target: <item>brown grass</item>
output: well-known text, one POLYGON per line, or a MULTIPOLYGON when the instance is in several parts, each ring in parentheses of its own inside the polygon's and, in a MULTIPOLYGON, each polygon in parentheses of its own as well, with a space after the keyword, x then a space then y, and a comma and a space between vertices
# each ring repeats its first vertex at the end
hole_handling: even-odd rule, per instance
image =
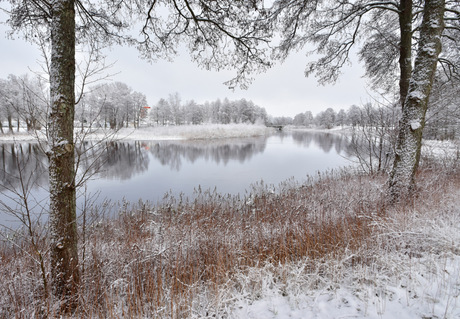
MULTIPOLYGON (((194 199, 166 197, 160 205, 145 203, 123 205, 117 218, 87 224, 80 242, 85 244, 81 259, 82 274, 81 301, 75 317, 84 318, 148 317, 159 318, 183 318, 190 315, 198 296, 206 295, 209 303, 218 298, 221 287, 230 281, 235 272, 272 263, 278 265, 307 259, 314 269, 315 261, 338 258, 343 258, 344 254, 350 254, 349 265, 353 266, 373 263, 372 254, 368 253, 376 245, 393 245, 390 249, 397 249, 397 244, 376 242, 376 233, 381 232, 383 223, 410 223, 404 213, 419 207, 439 204, 445 194, 460 187, 460 173, 457 166, 440 167, 428 162, 417 176, 419 190, 417 196, 396 206, 388 205, 386 199, 386 176, 364 176, 342 172, 319 175, 300 185, 290 181, 280 185, 276 193, 263 185, 256 185, 247 197, 227 196, 210 192, 199 192, 194 199)), ((57 315, 56 301, 44 297, 39 268, 27 240, 19 237, 10 242, 0 242, 1 269, 0 318, 52 317, 57 315)), ((43 253, 46 249, 46 238, 41 241, 43 253)))

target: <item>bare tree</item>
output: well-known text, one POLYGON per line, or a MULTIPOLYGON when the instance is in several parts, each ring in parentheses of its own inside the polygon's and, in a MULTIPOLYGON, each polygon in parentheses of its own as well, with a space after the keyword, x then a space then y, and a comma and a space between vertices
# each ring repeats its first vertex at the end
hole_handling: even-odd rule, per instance
POLYGON ((459 1, 415 1, 411 0, 389 1, 360 0, 350 1, 325 1, 277 0, 274 4, 270 14, 271 21, 280 33, 281 40, 276 50, 277 58, 285 59, 291 51, 301 48, 308 44, 315 44, 312 53, 321 54, 320 59, 307 64, 306 75, 315 74, 321 83, 336 81, 344 65, 350 62, 351 49, 362 43, 359 56, 365 62, 366 74, 370 78, 375 87, 383 87, 391 92, 392 83, 399 82, 399 99, 403 109, 403 117, 400 124, 400 131, 390 182, 390 189, 394 198, 411 191, 415 182, 414 177, 419 162, 422 133, 432 83, 438 59, 449 77, 458 75, 458 43, 460 38, 458 25, 460 9, 459 1), (441 55, 441 41, 451 50, 448 54, 441 55), (419 46, 413 66, 412 58, 415 46, 419 46))
POLYGON ((460 93, 459 88, 460 83, 458 78, 448 79, 442 74, 438 74, 433 86, 430 102, 429 101, 430 106, 427 111, 426 118, 425 137, 437 139, 457 139, 460 135, 460 93))
POLYGON ((331 108, 327 108, 326 110, 319 113, 317 115, 315 118, 317 125, 318 125, 325 128, 330 129, 334 127, 336 120, 336 112, 331 108))
POLYGON ((41 276, 42 284, 39 292, 40 296, 46 298, 49 292, 48 287, 48 277, 46 263, 46 258, 49 254, 48 249, 42 250, 43 244, 46 240, 47 235, 46 228, 41 223, 41 216, 46 214, 45 200, 39 196, 35 196, 33 191, 47 176, 46 168, 44 164, 44 155, 40 150, 38 144, 26 147, 22 145, 15 145, 11 144, 10 150, 5 150, 6 146, 2 145, 3 164, 0 169, 2 197, 0 200, 0 213, 5 215, 14 217, 17 224, 10 226, 1 225, 0 237, 2 237, 13 244, 15 244, 7 234, 13 234, 18 237, 29 243, 33 249, 33 253, 27 254, 38 267, 41 276), (5 152, 9 152, 10 154, 8 163, 5 163, 5 152))
POLYGON ((350 145, 350 149, 358 164, 361 170, 372 175, 381 172, 388 172, 391 167, 396 140, 396 136, 395 128, 397 120, 400 115, 399 109, 392 105, 386 105, 376 102, 374 106, 370 103, 365 104, 360 110, 360 119, 357 125, 352 126, 352 137, 350 145))
POLYGON ((13 106, 19 120, 26 124, 28 132, 38 130, 46 126, 46 113, 49 101, 48 100, 48 96, 45 92, 47 85, 43 82, 41 77, 37 76, 31 78, 27 75, 20 76, 10 75, 9 79, 11 86, 15 88, 18 96, 16 102, 13 106))
POLYGON ((14 125, 13 121, 16 120, 17 124, 17 128, 19 131, 20 121, 18 112, 22 107, 23 103, 22 94, 22 89, 19 85, 19 82, 15 80, 17 76, 9 75, 7 80, 1 80, 0 84, 2 93, 0 97, 0 113, 2 118, 6 118, 8 125, 8 132, 13 133, 14 129, 14 125))
POLYGON ((426 0, 423 12, 423 20, 421 24, 420 37, 419 45, 407 96, 404 105, 402 118, 400 122, 400 126, 393 168, 390 177, 390 189, 393 199, 398 199, 399 197, 411 194, 413 190, 415 182, 415 174, 418 167, 421 151, 421 146, 423 129, 425 125, 425 118, 433 82, 435 76, 439 54, 441 53, 441 37, 444 27, 444 18, 445 4, 444 0, 426 0))

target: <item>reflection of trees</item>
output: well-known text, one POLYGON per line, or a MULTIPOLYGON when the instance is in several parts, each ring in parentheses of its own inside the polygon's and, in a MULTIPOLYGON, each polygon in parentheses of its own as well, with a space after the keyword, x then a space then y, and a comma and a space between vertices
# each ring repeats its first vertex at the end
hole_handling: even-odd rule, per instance
MULTIPOLYGON (((266 145, 266 137, 257 137, 259 138, 186 141, 134 142, 85 142, 76 146, 78 157, 78 173, 77 182, 82 177, 89 177, 110 178, 126 180, 131 178, 135 175, 147 171, 149 163, 149 153, 163 165, 179 171, 184 162, 194 163, 200 159, 226 164, 232 161, 247 162, 256 154, 264 152, 266 145)), ((5 187, 19 187, 18 172, 18 162, 25 176, 34 175, 36 186, 46 186, 48 181, 47 166, 47 157, 41 150, 38 144, 19 144, 5 143, 0 145, 0 191, 4 191, 5 187)), ((303 147, 309 147, 313 143, 328 153, 332 148, 348 157, 352 152, 349 140, 345 136, 320 132, 293 131, 292 136, 295 143, 303 147)), ((282 138, 289 137, 292 133, 280 132, 282 138)))
POLYGON ((20 143, 16 144, 12 143, 2 143, 0 146, 0 191, 17 189, 21 186, 21 175, 22 177, 22 183, 26 183, 28 188, 35 188, 41 186, 46 185, 48 181, 47 166, 47 156, 41 151, 40 146, 36 143, 20 143))
POLYGON ((145 143, 136 141, 129 143, 115 142, 105 143, 95 146, 91 143, 85 144, 85 160, 82 166, 82 171, 89 170, 93 170, 99 177, 106 178, 115 178, 125 180, 132 178, 135 175, 148 169, 149 161, 145 143))
POLYGON ((293 131, 292 133, 292 137, 294 141, 297 144, 301 146, 308 147, 309 147, 312 141, 313 141, 316 134, 317 133, 298 131, 293 131))
MULTIPOLYGON (((77 181, 96 176, 102 178, 114 178, 124 180, 132 178, 136 174, 147 171, 149 163, 149 152, 163 165, 179 171, 184 161, 192 163, 202 158, 226 165, 230 160, 237 160, 242 163, 250 159, 254 154, 264 152, 266 145, 266 137, 245 140, 193 141, 132 142, 85 142, 76 146, 78 157, 78 174, 77 181)), ((48 184, 47 163, 47 157, 40 149, 39 144, 6 144, 0 144, 0 180, 0 191, 6 187, 19 187, 19 164, 24 176, 34 175, 36 186, 44 187, 48 184)))
POLYGON ((347 152, 349 142, 346 136, 337 134, 326 133, 322 132, 296 131, 293 131, 292 134, 293 140, 299 145, 306 147, 310 146, 312 142, 314 143, 325 152, 327 153, 334 147, 337 153, 347 152))
MULTIPOLYGON (((83 177, 85 179, 94 175, 105 178, 118 178, 124 180, 128 179, 136 174, 147 170, 149 161, 145 143, 139 142, 125 143, 85 142, 76 146, 78 157, 78 171, 77 182, 83 177)), ((33 181, 33 188, 48 186, 48 159, 37 143, 24 143, 20 144, 8 143, 0 143, 0 191, 4 191, 7 189, 16 189, 21 186, 20 175, 29 182, 33 181)))
POLYGON ((237 160, 242 163, 250 159, 254 154, 264 152, 266 145, 266 137, 247 139, 246 141, 236 140, 203 141, 154 142, 148 143, 152 155, 159 160, 161 164, 176 170, 180 170, 183 160, 193 163, 200 158, 202 158, 226 165, 231 160, 237 160))

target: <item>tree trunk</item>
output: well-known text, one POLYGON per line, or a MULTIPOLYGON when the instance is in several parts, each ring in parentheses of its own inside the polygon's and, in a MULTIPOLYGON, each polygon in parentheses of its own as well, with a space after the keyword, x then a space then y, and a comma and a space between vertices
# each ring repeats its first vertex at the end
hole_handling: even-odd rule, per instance
POLYGON ((425 125, 425 116, 427 109, 433 81, 435 75, 438 57, 441 51, 441 36, 444 26, 444 21, 443 17, 445 4, 445 0, 426 0, 424 8, 423 19, 420 32, 420 40, 413 72, 410 81, 408 93, 404 105, 402 118, 400 122, 399 132, 393 169, 390 175, 390 192, 394 201, 403 196, 411 195, 415 184, 415 173, 419 163, 421 148, 422 136, 422 132, 425 125))
POLYGON ((75 160, 73 136, 73 129, 75 98, 74 92, 75 80, 75 17, 74 0, 55 0, 52 5, 51 43, 52 45, 50 79, 51 112, 49 116, 49 132, 48 141, 50 150, 48 154, 49 160, 50 210, 51 254, 51 271, 52 287, 54 295, 63 300, 62 309, 67 311, 76 308, 77 294, 80 279, 78 265, 76 210, 75 169, 75 160))
POLYGON ((13 133, 13 123, 12 116, 13 115, 9 114, 7 115, 8 127, 10 133, 13 133))
POLYGON ((412 0, 401 0, 399 8, 400 12, 399 14, 400 34, 401 32, 400 39, 401 37, 399 50, 400 52, 399 60, 400 72, 400 78, 399 82, 400 92, 400 102, 403 108, 409 87, 409 85, 412 69, 412 23, 413 16, 412 9, 412 0))

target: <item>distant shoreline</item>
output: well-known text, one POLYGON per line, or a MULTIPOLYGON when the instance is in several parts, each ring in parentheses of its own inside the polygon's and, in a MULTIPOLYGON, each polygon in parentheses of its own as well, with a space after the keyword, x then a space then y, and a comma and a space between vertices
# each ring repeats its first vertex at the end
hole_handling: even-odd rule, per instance
MULTIPOLYGON (((202 125, 163 126, 153 127, 143 127, 138 129, 130 128, 123 128, 116 131, 108 129, 98 129, 91 131, 87 130, 82 133, 79 128, 75 128, 75 137, 76 141, 83 140, 90 141, 107 139, 113 140, 175 140, 211 139, 232 138, 247 137, 268 135, 274 133, 275 129, 264 125, 250 124, 206 124, 202 125)), ((0 142, 32 142, 46 139, 44 131, 35 131, 31 132, 23 131, 12 133, 0 134, 0 142)))

